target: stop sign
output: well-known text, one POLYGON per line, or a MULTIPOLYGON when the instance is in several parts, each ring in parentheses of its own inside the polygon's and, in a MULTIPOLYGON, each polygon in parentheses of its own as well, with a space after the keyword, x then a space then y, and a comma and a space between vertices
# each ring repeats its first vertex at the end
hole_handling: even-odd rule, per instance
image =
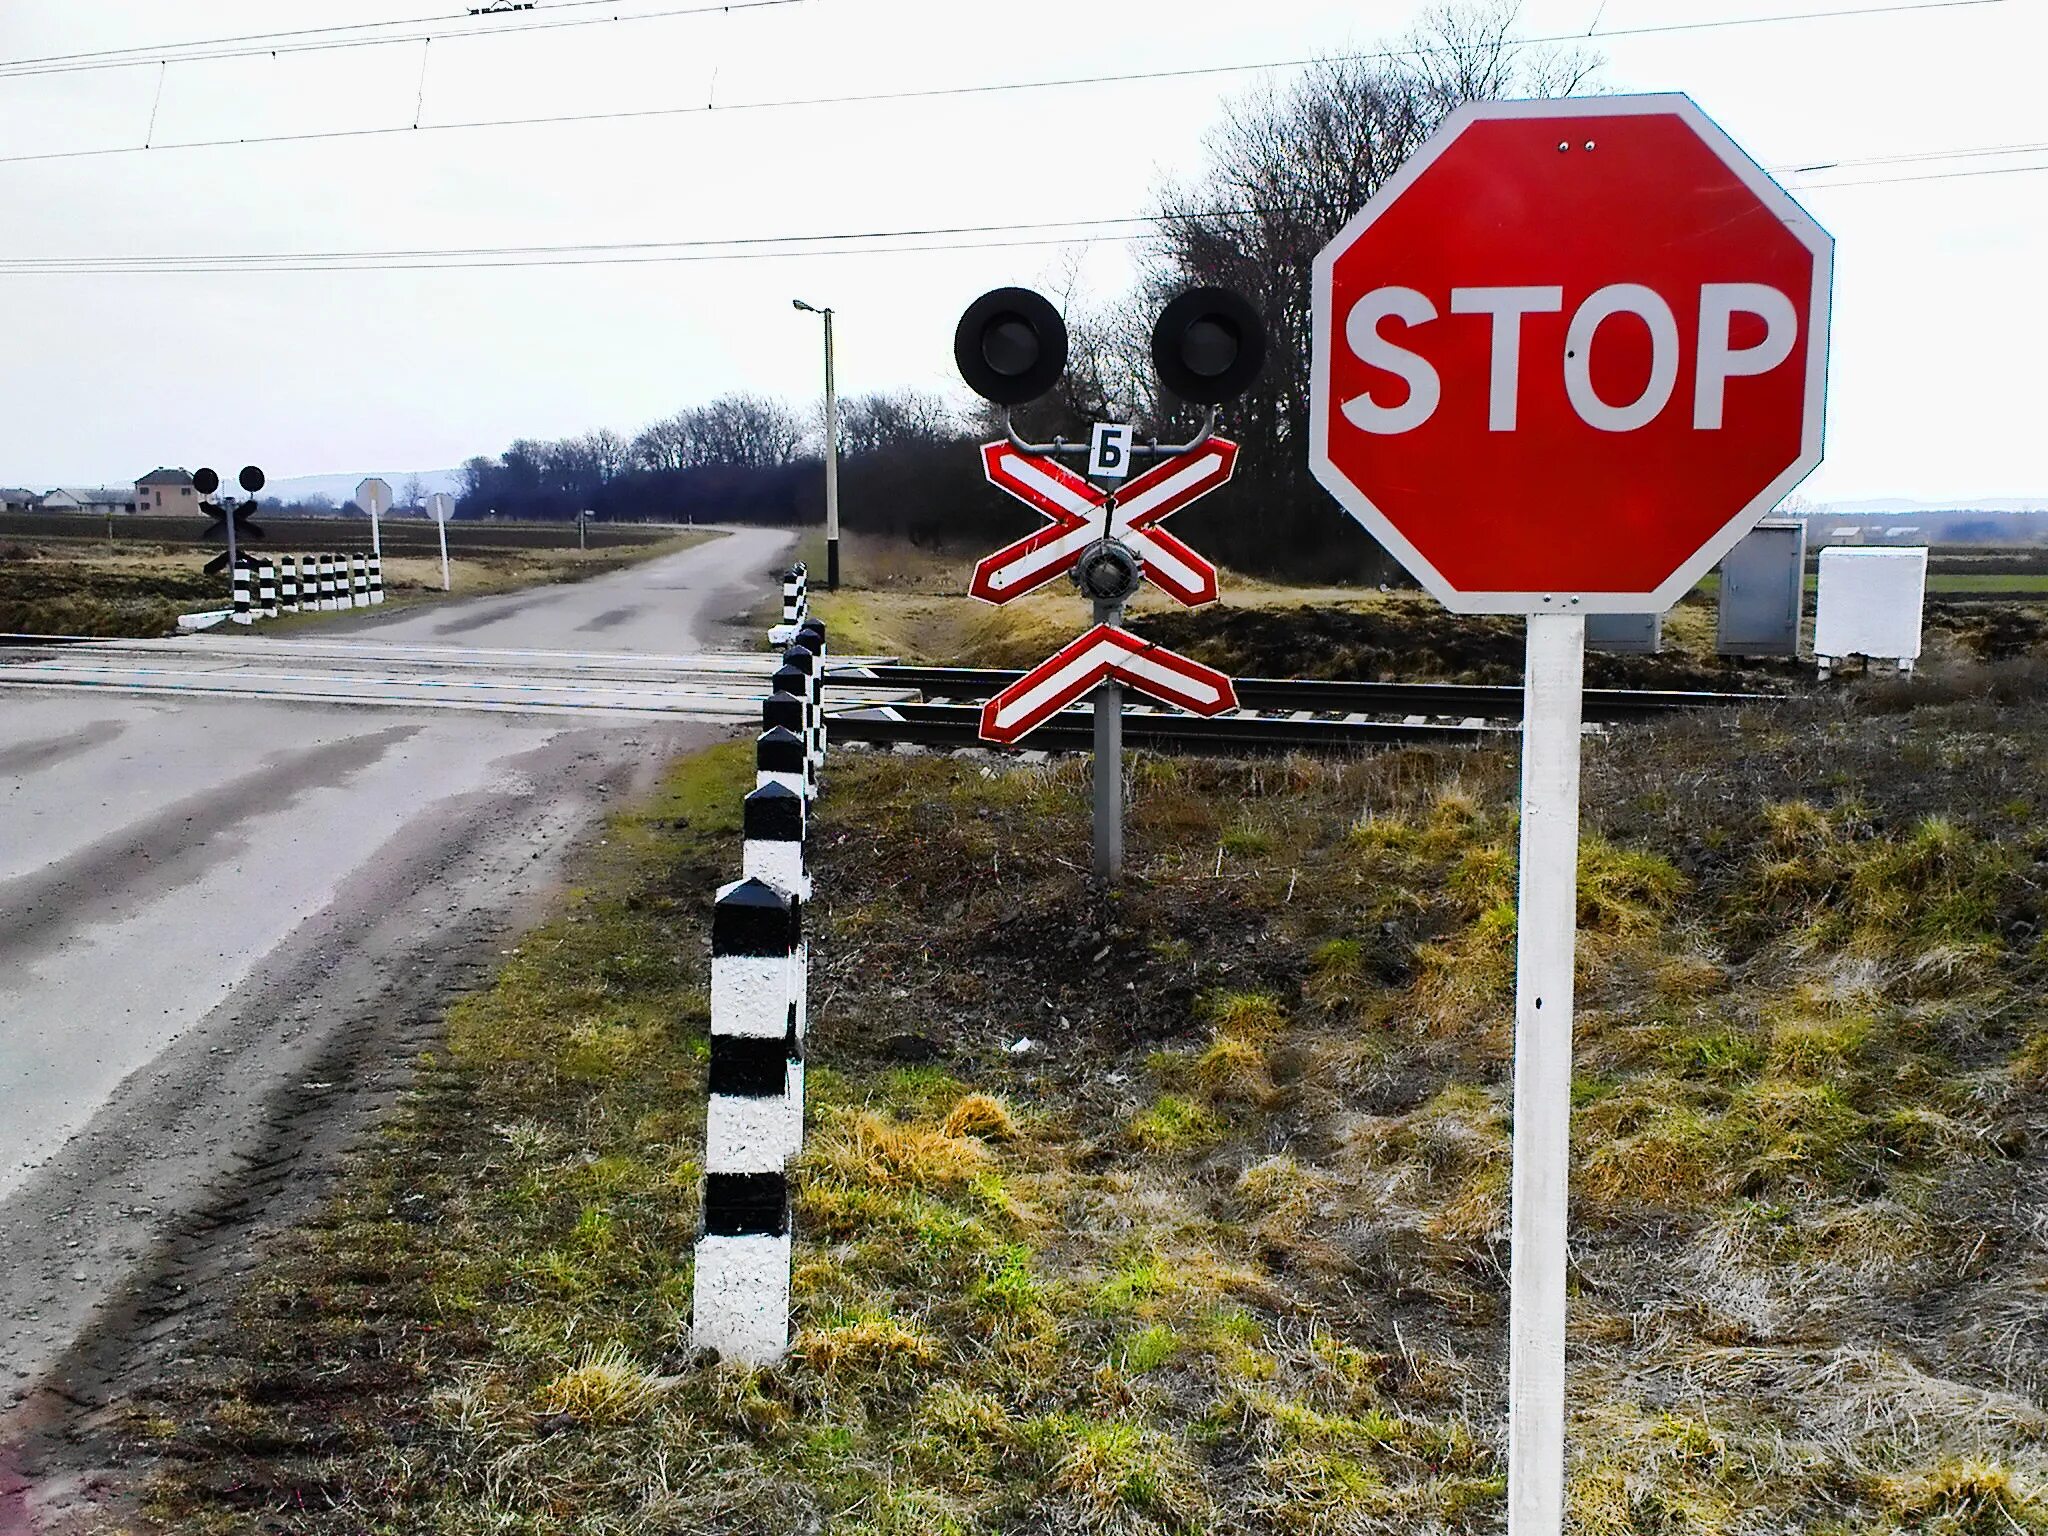
POLYGON ((1458 109, 1319 255, 1314 268, 1310 463, 1319 481, 1447 606, 1463 612, 1658 611, 1673 603, 1821 460, 1832 239, 1685 95, 1479 103, 1458 109))

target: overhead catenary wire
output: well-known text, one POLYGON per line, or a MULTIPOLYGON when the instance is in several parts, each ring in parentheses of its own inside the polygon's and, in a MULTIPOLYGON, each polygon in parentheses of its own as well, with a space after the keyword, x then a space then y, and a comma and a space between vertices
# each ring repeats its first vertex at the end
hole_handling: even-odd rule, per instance
MULTIPOLYGON (((1062 76, 1016 81, 977 82, 824 95, 468 119, 174 141, 166 144, 133 144, 0 155, 0 165, 21 164, 187 150, 364 139, 430 132, 457 132, 655 120, 739 112, 765 112, 872 105, 1184 80, 1317 67, 1329 63, 1389 61, 1455 52, 1454 45, 1415 45, 1359 51, 1344 51, 1288 58, 1062 76)), ((1701 33, 1739 28, 2005 6, 2016 0, 1906 0, 1900 3, 1651 24, 1612 29, 1595 35, 1601 41, 1701 33)), ((1585 34, 1572 32, 1507 39, 1514 46, 1545 46, 1584 42, 1585 34)), ((797 0, 752 0, 754 4, 793 3, 797 0)))
POLYGON ((543 12, 505 14, 542 19, 477 23, 477 13, 299 30, 291 33, 253 34, 213 41, 132 48, 0 62, 0 81, 158 65, 349 50, 474 37, 514 37, 527 34, 743 11, 800 4, 805 0, 716 0, 641 12, 618 12, 619 0, 558 0, 543 12), (338 35, 311 41, 320 34, 358 32, 369 28, 407 26, 436 21, 467 23, 429 31, 398 32, 372 37, 338 35), (546 12, 602 4, 614 6, 614 14, 548 19, 546 12))
MULTIPOLYGON (((694 252, 624 256, 557 257, 518 261, 480 259, 413 263, 391 263, 271 265, 253 269, 242 267, 162 266, 139 269, 142 275, 206 275, 241 274, 253 270, 265 272, 309 272, 483 270, 498 268, 531 268, 775 260, 798 257, 890 255, 927 252, 1058 246, 1074 243, 1074 237, 1045 237, 1015 240, 986 240, 849 246, 819 250, 804 248, 694 252)), ((79 266, 59 266, 18 270, 0 260, 0 276, 69 275, 138 275, 138 269, 79 266)), ((1141 232, 1089 237, 1107 242, 1132 242, 1149 237, 1141 232)))
MULTIPOLYGON (((1298 211, 1282 207, 1240 206, 1128 215, 1091 215, 1049 220, 739 235, 666 240, 316 251, 183 253, 0 257, 0 275, 212 274, 270 272, 454 270, 707 262, 991 249, 1099 242, 1122 243, 1152 238, 1157 226, 1298 211), (961 238, 1019 235, 1047 231, 1072 232, 1025 239, 961 238)), ((2045 163, 1903 174, 1792 184, 1790 190, 1805 191, 2048 172, 2045 163)), ((1806 163, 1814 169, 1890 164, 1921 164, 1949 159, 2048 151, 2048 143, 1924 151, 1806 163)))

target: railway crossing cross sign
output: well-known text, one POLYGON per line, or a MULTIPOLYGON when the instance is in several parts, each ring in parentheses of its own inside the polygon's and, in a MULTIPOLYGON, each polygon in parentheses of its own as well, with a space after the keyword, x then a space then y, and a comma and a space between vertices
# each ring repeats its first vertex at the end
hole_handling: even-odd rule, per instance
POLYGON ((1220 595, 1215 566, 1159 526, 1165 518, 1226 483, 1235 471, 1237 444, 1213 436, 1193 450, 1164 460, 1111 493, 1050 458, 1023 454, 1007 441, 984 445, 982 455, 987 479, 1047 517, 1050 524, 977 563, 969 594, 991 604, 1004 604, 1072 571, 1090 545, 1106 537, 1120 542, 1139 558, 1144 574, 1181 603, 1193 607, 1213 601, 1220 595))
POLYGON ((1123 607, 1147 576, 1189 607, 1215 600, 1219 592, 1216 568, 1159 526, 1166 517, 1231 478, 1237 446, 1215 436, 1218 406, 1244 391, 1264 366, 1264 324, 1246 299, 1228 290, 1200 286, 1168 302, 1153 329, 1154 372, 1168 395, 1207 410, 1200 434, 1179 445, 1138 444, 1129 424, 1096 423, 1086 444, 1031 444, 1018 435, 1010 411, 1050 390, 1066 366, 1068 339, 1064 320, 1043 296, 1017 287, 992 290, 968 305, 955 332, 955 361, 974 392, 1002 409, 1006 440, 983 447, 988 480, 1037 509, 1051 524, 978 563, 969 592, 983 602, 1006 603, 1067 572, 1093 605, 1094 626, 986 703, 981 720, 982 738, 1010 745, 1084 695, 1093 696, 1093 869, 1098 879, 1113 880, 1122 870, 1122 693, 1127 685, 1170 705, 1213 716, 1237 706, 1229 677, 1122 629, 1123 607), (1058 456, 1077 450, 1086 454, 1088 477, 1060 466, 1058 456), (1131 478, 1133 458, 1157 460, 1148 473, 1131 478))
POLYGON ((1161 701, 1203 716, 1213 716, 1238 707, 1232 680, 1222 672, 1154 644, 1114 624, 1099 623, 985 702, 979 723, 982 738, 1009 746, 1106 681, 1122 683, 1161 701))
POLYGON ((1563 1528, 1568 1174, 1585 614, 1667 609, 1821 460, 1832 240, 1686 96, 1662 95, 1469 104, 1453 113, 1318 256, 1313 268, 1310 464, 1321 484, 1452 611, 1527 614, 1514 1033, 1509 1344, 1508 1536, 1559 1536, 1563 1528))

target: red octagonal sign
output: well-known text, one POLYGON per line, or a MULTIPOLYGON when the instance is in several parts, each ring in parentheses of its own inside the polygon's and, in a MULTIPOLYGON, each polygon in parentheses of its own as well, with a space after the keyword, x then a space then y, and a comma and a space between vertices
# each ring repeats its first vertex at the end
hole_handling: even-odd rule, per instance
POLYGON ((1668 608, 1821 460, 1832 239, 1684 95, 1472 104, 1457 111, 1320 254, 1314 267, 1311 465, 1319 481, 1447 606, 1462 612, 1626 612, 1668 608))

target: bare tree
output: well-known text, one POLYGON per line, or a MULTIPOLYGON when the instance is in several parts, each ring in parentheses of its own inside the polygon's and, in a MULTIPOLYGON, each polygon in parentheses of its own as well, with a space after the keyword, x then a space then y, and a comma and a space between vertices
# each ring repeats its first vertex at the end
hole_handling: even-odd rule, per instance
POLYGON ((854 396, 840 402, 840 452, 849 457, 897 448, 947 442, 960 435, 960 424, 948 403, 939 396, 909 389, 854 396))
POLYGON ((684 413, 690 440, 689 463, 765 468, 793 461, 804 433, 796 416, 784 402, 762 396, 733 393, 684 413))
POLYGON ((1195 185, 1171 189, 1158 207, 1162 228, 1147 263, 1142 313, 1153 316, 1173 292, 1204 283, 1236 288, 1260 310, 1268 331, 1268 363, 1262 379, 1230 411, 1233 429, 1251 448, 1296 457, 1308 416, 1310 290, 1313 258, 1455 107, 1466 101, 1513 94, 1554 95, 1580 85, 1596 65, 1588 55, 1524 48, 1512 36, 1520 10, 1513 0, 1482 0, 1437 7, 1393 55, 1331 57, 1309 67, 1284 91, 1267 87, 1232 102, 1207 141, 1209 171, 1195 185))
POLYGON ((609 428, 601 428, 586 435, 583 440, 589 460, 596 472, 600 483, 607 483, 623 473, 631 461, 631 445, 622 435, 609 428))
POLYGON ((630 445, 631 459, 639 468, 650 471, 676 471, 684 468, 690 463, 690 439, 688 427, 688 413, 684 412, 650 423, 635 436, 630 445))
POLYGON ((417 513, 422 509, 426 496, 425 482, 418 474, 407 476, 401 483, 399 497, 403 510, 417 513))

